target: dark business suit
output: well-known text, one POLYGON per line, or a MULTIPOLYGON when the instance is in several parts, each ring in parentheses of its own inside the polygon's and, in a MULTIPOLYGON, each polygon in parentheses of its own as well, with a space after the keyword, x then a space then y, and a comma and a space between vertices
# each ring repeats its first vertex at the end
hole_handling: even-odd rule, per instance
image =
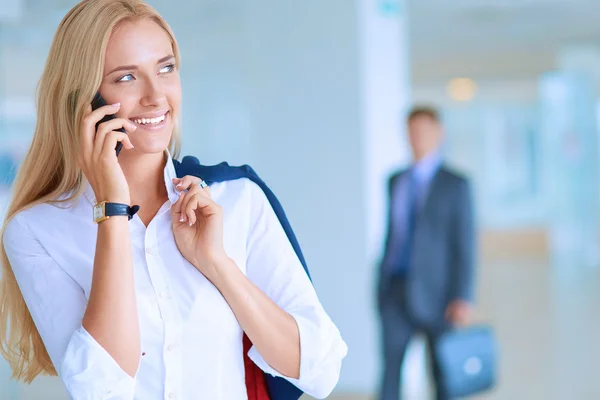
MULTIPOLYGON (((398 400, 401 366, 407 345, 414 334, 420 331, 426 334, 430 348, 440 334, 448 328, 444 315, 447 307, 452 300, 461 299, 471 302, 473 285, 474 235, 471 196, 468 180, 449 170, 442 164, 432 177, 427 194, 414 222, 408 267, 401 275, 396 274, 394 263, 398 248, 392 233, 394 228, 393 207, 402 207, 403 203, 394 198, 395 186, 403 179, 407 179, 408 170, 394 175, 389 180, 390 208, 388 230, 385 252, 380 268, 378 288, 378 303, 382 325, 384 358, 384 377, 381 385, 380 400, 398 400)), ((436 361, 432 359, 434 376, 439 383, 436 361)), ((448 398, 438 386, 438 399, 448 398)))

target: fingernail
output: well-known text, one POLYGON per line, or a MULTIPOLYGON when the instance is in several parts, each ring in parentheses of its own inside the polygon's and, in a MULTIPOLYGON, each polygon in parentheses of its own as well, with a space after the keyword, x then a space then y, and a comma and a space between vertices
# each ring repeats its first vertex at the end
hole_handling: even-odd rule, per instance
POLYGON ((189 224, 190 228, 192 226, 192 222, 190 219, 189 224))
POLYGON ((111 105, 113 107, 120 107, 120 102, 117 102, 111 105))
POLYGON ((180 221, 180 222, 184 222, 185 221, 183 216, 181 216, 180 221))

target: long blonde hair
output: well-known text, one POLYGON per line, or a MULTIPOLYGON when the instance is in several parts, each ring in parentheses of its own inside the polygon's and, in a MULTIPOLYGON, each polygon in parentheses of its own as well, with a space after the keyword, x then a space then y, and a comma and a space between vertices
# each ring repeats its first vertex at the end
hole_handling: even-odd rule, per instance
MULTIPOLYGON (((154 21, 168 33, 172 41, 173 50, 178 66, 180 61, 178 47, 173 33, 166 21, 150 6, 139 0, 84 0, 69 11, 60 24, 55 34, 45 67, 37 88, 37 121, 32 143, 19 171, 13 187, 13 195, 0 236, 3 238, 6 225, 15 214, 34 205, 47 202, 56 202, 61 195, 72 193, 64 203, 80 196, 84 189, 85 178, 75 162, 79 146, 79 127, 86 109, 100 86, 102 79, 106 48, 113 29, 122 22, 149 19, 154 21)), ((0 249, 0 261, 2 265, 2 278, 0 282, 0 353, 9 363, 13 372, 12 378, 29 383, 39 374, 53 375, 57 374, 25 303, 10 265, 3 244, 0 249)), ((177 158, 180 148, 180 140, 176 122, 170 145, 171 153, 177 158)))

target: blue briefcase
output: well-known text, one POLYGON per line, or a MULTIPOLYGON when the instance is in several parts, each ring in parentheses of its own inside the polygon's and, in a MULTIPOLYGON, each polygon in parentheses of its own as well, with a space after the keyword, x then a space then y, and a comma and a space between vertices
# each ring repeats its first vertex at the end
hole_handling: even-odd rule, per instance
POLYGON ((462 397, 479 393, 490 389, 495 386, 497 375, 497 346, 492 327, 485 325, 477 325, 465 328, 450 330, 439 337, 435 344, 434 353, 438 363, 440 372, 440 383, 445 388, 449 398, 462 397))

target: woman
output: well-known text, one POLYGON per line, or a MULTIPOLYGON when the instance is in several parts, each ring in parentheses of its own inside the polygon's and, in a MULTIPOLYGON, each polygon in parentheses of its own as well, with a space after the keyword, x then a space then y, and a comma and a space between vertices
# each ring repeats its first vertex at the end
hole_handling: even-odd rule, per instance
POLYGON ((246 178, 206 186, 200 179, 189 176, 177 180, 170 154, 177 156, 179 144, 177 128, 181 96, 178 47, 168 24, 150 7, 139 0, 87 0, 72 8, 58 27, 39 87, 38 118, 32 146, 20 169, 3 232, 0 338, 3 356, 9 361, 17 378, 29 383, 40 373, 59 375, 74 399, 240 399, 247 398, 242 340, 244 332, 253 344, 247 356, 266 373, 283 378, 314 397, 325 398, 335 386, 346 349, 338 331, 321 306, 307 276, 263 191, 246 178), (90 103, 97 91, 110 104, 92 111, 90 103), (124 146, 118 158, 114 150, 119 141, 124 146), (97 125, 104 116, 113 114, 117 117, 97 125), (112 206, 114 215, 105 220, 112 206))

